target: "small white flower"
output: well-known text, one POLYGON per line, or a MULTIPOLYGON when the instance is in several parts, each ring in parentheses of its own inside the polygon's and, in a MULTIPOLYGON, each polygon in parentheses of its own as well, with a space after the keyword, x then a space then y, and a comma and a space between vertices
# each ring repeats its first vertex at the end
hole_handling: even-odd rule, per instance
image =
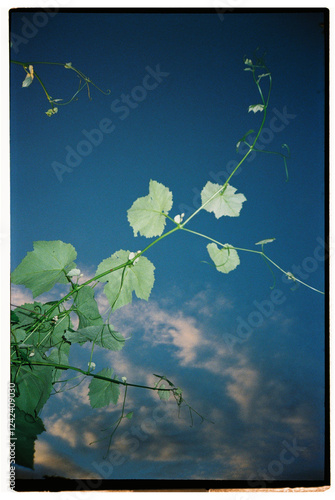
POLYGON ((245 64, 251 66, 253 64, 251 59, 247 59, 247 57, 245 60, 245 64))
POLYGON ((33 350, 29 355, 29 357, 31 357, 35 356, 35 352, 33 350))
POLYGON ((286 274, 288 278, 289 279, 295 281, 295 277, 294 276, 291 272, 287 272, 286 274))
POLYGON ((75 268, 75 269, 70 270, 67 274, 67 276, 71 277, 74 276, 80 276, 81 274, 81 273, 80 269, 75 268))
POLYGON ((96 366, 97 365, 93 362, 89 362, 88 365, 89 369, 94 370, 96 366))
POLYGON ((183 219, 185 214, 183 213, 181 214, 179 216, 179 214, 174 217, 174 221, 178 224, 180 224, 181 223, 183 219))
POLYGON ((67 69, 68 69, 72 68, 72 64, 73 63, 70 62, 66 63, 64 67, 67 69))
POLYGON ((264 109, 264 105, 262 104, 258 104, 254 105, 250 105, 248 111, 248 112, 253 111, 255 114, 257 111, 261 111, 261 113, 264 109))
MULTIPOLYGON (((142 252, 140 250, 135 253, 136 252, 130 252, 129 257, 128 255, 128 260, 133 260, 136 256, 138 254, 142 252)), ((133 265, 137 263, 139 261, 139 257, 134 260, 133 265)))
POLYGON ((57 322, 58 320, 58 316, 57 315, 53 317, 52 320, 52 321, 57 322))
POLYGON ((120 379, 124 382, 128 381, 127 380, 127 377, 124 376, 120 379))

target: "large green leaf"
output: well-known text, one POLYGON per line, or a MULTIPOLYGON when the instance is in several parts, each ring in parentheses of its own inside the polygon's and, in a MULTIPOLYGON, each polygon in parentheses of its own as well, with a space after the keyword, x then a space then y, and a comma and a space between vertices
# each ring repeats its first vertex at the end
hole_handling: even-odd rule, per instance
POLYGON ((138 198, 127 212, 128 216, 128 220, 136 237, 138 232, 142 235, 148 238, 161 235, 164 230, 166 219, 165 214, 167 214, 172 207, 172 192, 162 184, 156 181, 150 180, 149 187, 149 193, 147 196, 138 198))
POLYGON ((113 329, 112 325, 108 325, 94 325, 83 328, 73 332, 67 332, 65 335, 67 340, 73 343, 78 343, 81 345, 89 341, 90 342, 94 341, 96 345, 114 351, 118 351, 122 349, 125 343, 124 337, 119 333, 113 329))
MULTIPOLYGON (((12 380, 15 380, 17 390, 19 394, 16 399, 17 406, 23 411, 36 417, 48 399, 52 390, 52 376, 53 368, 48 366, 28 365, 22 365, 19 367, 12 365, 12 380)), ((35 349, 34 357, 31 357, 31 362, 36 361, 43 361, 43 359, 35 349)))
POLYGON ((26 256, 18 266, 12 273, 12 283, 22 285, 28 288, 33 292, 33 298, 50 290, 57 283, 68 283, 66 277, 66 273, 76 266, 73 261, 76 259, 77 254, 74 248, 71 244, 67 244, 60 241, 38 241, 33 243, 34 249, 32 252, 28 252, 26 256))
MULTIPOLYGON (((141 299, 148 300, 154 283, 154 266, 145 256, 140 256, 137 262, 108 274, 98 280, 102 282, 108 282, 103 289, 113 311, 131 302, 133 290, 137 297, 141 299)), ((116 252, 109 258, 104 260, 99 265, 95 275, 101 274, 107 270, 115 268, 128 261, 130 253, 129 251, 121 250, 116 252)))
POLYGON ((15 462, 19 465, 33 469, 34 469, 34 443, 38 435, 45 431, 45 429, 42 420, 38 417, 33 417, 32 415, 28 414, 16 407, 15 410, 15 462))
POLYGON ((84 328, 91 325, 103 325, 103 320, 99 312, 98 306, 94 297, 94 291, 90 286, 85 286, 78 291, 75 297, 74 301, 76 309, 79 319, 79 329, 84 328))
MULTIPOLYGON (((117 404, 118 399, 120 393, 119 384, 114 383, 100 379, 94 378, 91 382, 89 386, 89 398, 92 408, 99 408, 107 406, 111 403, 117 404)), ((107 368, 100 371, 97 375, 109 378, 114 378, 117 380, 116 376, 112 377, 113 373, 113 369, 107 368)))
POLYGON ((216 218, 220 218, 222 216, 228 216, 235 217, 239 216, 243 202, 247 200, 244 195, 240 193, 235 195, 236 190, 237 189, 228 184, 223 191, 223 186, 208 181, 201 193, 201 198, 202 204, 208 202, 204 208, 207 212, 214 212, 216 218), (221 187, 222 191, 218 192, 221 187))
POLYGON ((217 269, 219 271, 226 274, 235 269, 240 262, 237 251, 228 244, 223 245, 223 248, 219 249, 215 243, 211 243, 207 245, 207 250, 217 269))

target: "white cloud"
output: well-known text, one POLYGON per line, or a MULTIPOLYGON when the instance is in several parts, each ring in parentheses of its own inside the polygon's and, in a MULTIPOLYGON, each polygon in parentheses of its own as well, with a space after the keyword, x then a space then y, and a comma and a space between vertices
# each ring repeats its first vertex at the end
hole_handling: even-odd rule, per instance
POLYGON ((225 374, 229 375, 230 381, 227 382, 226 389, 228 395, 235 401, 238 406, 240 415, 243 420, 248 420, 254 410, 253 404, 255 399, 255 395, 259 393, 260 387, 260 375, 258 370, 251 366, 249 361, 245 356, 239 355, 237 363, 225 369, 225 374))
POLYGON ((191 313, 203 316, 208 318, 214 316, 223 310, 232 309, 232 303, 225 295, 216 293, 208 284, 206 289, 202 290, 195 295, 190 300, 186 302, 185 306, 191 313))
POLYGON ((194 366, 199 351, 206 346, 210 347, 211 343, 205 336, 200 326, 198 326, 194 317, 185 314, 181 311, 172 312, 162 309, 157 302, 152 301, 148 303, 144 302, 136 302, 121 309, 114 314, 114 323, 123 334, 129 335, 134 331, 143 330, 143 340, 153 346, 164 344, 175 348, 175 355, 180 361, 180 366, 194 366))
POLYGON ((24 287, 19 285, 12 285, 11 288, 11 304, 14 306, 19 306, 24 304, 25 303, 29 303, 33 302, 33 299, 32 292, 24 287))

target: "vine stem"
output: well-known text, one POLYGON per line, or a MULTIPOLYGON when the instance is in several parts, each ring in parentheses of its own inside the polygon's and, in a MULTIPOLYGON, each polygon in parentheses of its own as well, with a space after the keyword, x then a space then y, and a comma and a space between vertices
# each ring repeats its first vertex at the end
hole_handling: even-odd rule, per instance
MULTIPOLYGON (((72 102, 79 93, 87 85, 89 99, 91 99, 90 95, 89 82, 102 93, 105 95, 110 95, 110 89, 106 92, 101 89, 85 75, 82 72, 71 65, 67 65, 67 63, 40 61, 20 62, 22 61, 11 60, 10 62, 14 64, 21 65, 25 69, 30 65, 42 65, 40 64, 49 65, 55 65, 64 67, 64 68, 73 70, 85 83, 81 87, 81 82, 79 85, 79 89, 72 97, 69 101, 61 103, 57 101, 57 106, 64 106, 72 102)), ((34 75, 39 82, 43 89, 49 102, 50 102, 53 106, 56 102, 49 94, 46 88, 41 79, 38 75, 34 69, 34 75)))
MULTIPOLYGON (((291 277, 291 273, 284 270, 264 253, 264 251, 260 251, 249 249, 234 246, 229 244, 229 247, 232 249, 241 251, 248 252, 260 255, 267 260, 289 278, 300 283, 305 286, 319 293, 324 295, 324 292, 317 289, 309 285, 295 277, 296 276, 291 277)), ((193 230, 187 228, 181 227, 181 229, 188 232, 198 236, 206 239, 223 247, 224 244, 208 236, 193 230)))
MULTIPOLYGON (((177 224, 175 228, 162 235, 148 245, 133 259, 93 277, 69 292, 48 311, 47 318, 48 319, 56 308, 71 297, 75 291, 79 291, 83 287, 93 282, 110 273, 123 268, 128 265, 132 264, 133 261, 164 238, 170 235, 180 229, 184 229, 185 225, 188 224, 191 219, 211 201, 223 190, 224 190, 232 177, 253 150, 257 142, 259 136, 263 128, 266 118, 267 106, 269 101, 271 89, 271 75, 270 78, 270 85, 267 98, 267 102, 265 102, 259 83, 255 78, 255 71, 253 68, 253 77, 261 96, 264 105, 263 118, 257 134, 252 144, 247 152, 229 176, 223 186, 213 194, 210 198, 191 214, 189 218, 183 224, 177 224)), ((11 62, 25 66, 29 63, 24 63, 16 61, 11 62)), ((50 64, 46 62, 41 62, 38 64, 50 64)), ((34 329, 35 330, 39 325, 39 321, 34 329)), ((62 65, 62 63, 52 63, 58 65, 62 65)), ((40 320, 41 323, 44 320, 40 320)), ((65 269, 64 272, 66 274, 65 269)))
POLYGON ((265 101, 259 84, 259 82, 255 78, 255 72, 253 68, 253 77, 256 84, 260 93, 262 101, 264 106, 263 113, 263 118, 261 124, 254 140, 251 146, 249 144, 249 149, 242 159, 231 173, 223 185, 204 203, 190 215, 186 221, 179 226, 182 228, 199 212, 209 203, 221 192, 224 191, 232 177, 238 169, 244 162, 249 155, 254 149, 265 122, 267 113, 267 109, 269 101, 272 85, 272 81, 270 73, 269 76, 270 84, 266 103, 265 101))
POLYGON ((125 386, 134 387, 152 390, 157 391, 168 391, 172 392, 176 389, 175 387, 171 388, 162 388, 130 383, 121 381, 117 379, 109 378, 104 376, 80 369, 80 368, 69 365, 65 365, 56 363, 52 363, 47 361, 44 362, 40 361, 30 361, 32 360, 22 362, 16 360, 12 360, 12 364, 20 366, 24 365, 53 367, 53 368, 61 370, 71 370, 76 371, 83 374, 83 375, 113 383, 125 386))

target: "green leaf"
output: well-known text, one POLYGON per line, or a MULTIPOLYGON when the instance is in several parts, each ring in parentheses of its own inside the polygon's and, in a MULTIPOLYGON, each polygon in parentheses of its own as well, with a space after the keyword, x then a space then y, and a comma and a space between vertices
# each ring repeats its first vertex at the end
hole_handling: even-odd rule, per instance
POLYGON ((61 241, 38 241, 34 243, 34 250, 28 253, 12 274, 12 283, 22 285, 28 288, 33 292, 33 298, 50 290, 57 283, 68 283, 66 277, 66 273, 75 266, 73 260, 76 258, 77 254, 74 248, 71 244, 66 244, 61 241))
POLYGON ((98 306, 96 301, 94 297, 94 291, 90 286, 85 286, 79 290, 75 296, 74 302, 79 320, 79 329, 84 328, 91 325, 103 325, 103 320, 99 312, 98 306))
POLYGON ((228 244, 223 245, 223 248, 219 249, 215 243, 211 243, 207 245, 207 250, 217 269, 217 270, 226 274, 233 270, 239 265, 240 261, 237 253, 235 249, 228 244))
MULTIPOLYGON (((20 367, 12 366, 12 372, 19 395, 16 399, 17 406, 23 411, 36 417, 48 399, 52 390, 52 376, 53 368, 48 366, 26 365, 21 365, 20 367)), ((43 361, 43 358, 35 351, 35 355, 32 359, 32 361, 43 361)))
MULTIPOLYGON (((103 277, 98 279, 98 281, 107 282, 104 288, 104 291, 113 311, 131 302, 133 290, 137 297, 141 299, 148 300, 154 283, 154 274, 155 266, 145 257, 141 255, 136 263, 117 270, 103 277)), ((110 269, 115 268, 128 261, 130 252, 125 250, 121 250, 116 252, 109 258, 102 261, 97 268, 96 275, 101 274, 110 269)))
POLYGON ((33 469, 34 469, 34 443, 38 435, 45 431, 45 428, 42 421, 39 417, 35 418, 31 415, 23 411, 16 407, 15 410, 15 436, 16 440, 15 453, 15 462, 19 465, 33 469))
POLYGON ((118 351, 122 349, 125 343, 124 337, 118 332, 113 330, 112 325, 105 325, 94 325, 90 326, 80 329, 75 332, 68 331, 65 335, 66 339, 72 343, 78 343, 82 345, 87 342, 95 342, 95 345, 114 351, 118 351))
POLYGON ((255 113, 259 111, 262 112, 264 109, 264 105, 262 104, 257 104, 255 105, 250 105, 248 109, 248 112, 253 111, 255 113))
MULTIPOLYGON (((163 400, 167 401, 169 399, 171 391, 166 391, 158 390, 158 394, 160 399, 163 400)), ((163 382, 160 387, 160 389, 165 389, 166 387, 166 386, 163 382)))
POLYGON ((208 181, 201 193, 202 204, 208 202, 204 208, 206 211, 214 213, 216 218, 220 218, 222 216, 228 216, 235 217, 239 216, 243 202, 247 200, 244 195, 240 193, 235 195, 236 190, 237 189, 228 184, 224 190, 222 186, 208 181), (221 187, 222 191, 219 191, 221 187))
POLYGON ((138 198, 127 212, 128 216, 128 220, 134 232, 134 236, 137 236, 138 232, 143 236, 148 238, 161 235, 164 231, 166 220, 165 214, 167 214, 172 207, 172 192, 162 184, 156 181, 150 180, 149 187, 149 193, 147 196, 138 198))
POLYGON ((273 242, 274 240, 275 242, 275 238, 268 238, 270 239, 265 239, 260 241, 254 244, 257 245, 262 245, 273 242))
MULTIPOLYGON (((118 384, 96 378, 94 378, 91 382, 89 386, 89 395, 90 403, 92 408, 99 408, 107 406, 111 403, 117 404, 118 399, 120 392, 119 386, 118 384)), ((113 370, 109 368, 105 368, 97 374, 108 378, 112 378, 113 370)), ((117 377, 113 377, 113 378, 117 379, 117 377)))
POLYGON ((128 412, 125 416, 125 418, 130 419, 128 420, 132 419, 133 415, 134 412, 132 411, 130 412, 128 412))
POLYGON ((26 337, 27 333, 26 332, 23 328, 18 328, 14 329, 14 327, 11 332, 11 342, 15 343, 16 342, 18 343, 23 342, 23 341, 26 337))
POLYGON ((18 316, 17 316, 13 310, 11 310, 10 313, 10 318, 11 324, 18 323, 20 322, 20 320, 18 316))

